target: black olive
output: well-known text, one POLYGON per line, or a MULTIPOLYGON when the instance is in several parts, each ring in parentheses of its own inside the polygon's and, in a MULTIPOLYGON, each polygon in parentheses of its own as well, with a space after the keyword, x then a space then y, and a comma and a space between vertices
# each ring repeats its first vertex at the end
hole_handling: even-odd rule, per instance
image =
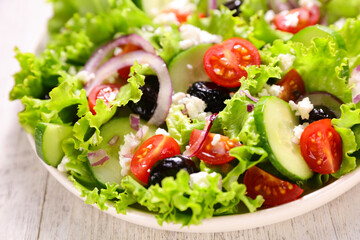
POLYGON ((129 106, 133 112, 139 114, 141 118, 146 119, 144 120, 149 120, 153 114, 157 106, 157 101, 159 88, 159 84, 158 80, 156 76, 146 76, 145 82, 144 86, 140 87, 140 91, 141 90, 143 94, 139 102, 135 103, 131 101, 129 102, 129 106))
POLYGON ((226 7, 231 10, 236 10, 236 11, 233 15, 233 16, 237 16, 241 13, 240 8, 240 7, 242 3, 242 1, 238 0, 234 0, 236 1, 228 1, 223 5, 226 7))
POLYGON ((166 177, 167 177, 171 176, 175 178, 177 173, 182 169, 186 171, 190 174, 196 172, 197 172, 196 167, 194 163, 190 158, 180 155, 178 155, 157 161, 151 169, 149 177, 149 182, 148 180, 149 185, 153 185, 157 184, 157 183, 161 185, 161 181, 166 177))
POLYGON ((322 105, 315 105, 313 109, 309 114, 309 120, 306 121, 310 123, 323 119, 331 119, 336 118, 336 116, 334 112, 327 107, 322 105))
POLYGON ((225 108, 225 103, 223 102, 227 99, 230 99, 230 93, 228 89, 224 87, 219 86, 212 82, 196 82, 188 89, 187 93, 193 96, 197 97, 201 99, 205 102, 207 106, 205 110, 205 111, 215 113, 219 112, 225 108))

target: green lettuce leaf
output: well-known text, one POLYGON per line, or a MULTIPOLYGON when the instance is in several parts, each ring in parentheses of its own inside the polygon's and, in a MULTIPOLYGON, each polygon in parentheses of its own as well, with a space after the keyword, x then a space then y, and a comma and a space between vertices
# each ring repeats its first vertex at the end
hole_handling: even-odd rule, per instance
POLYGON ((240 8, 242 16, 247 19, 249 19, 253 16, 259 11, 262 10, 260 11, 266 12, 268 9, 268 1, 266 0, 244 0, 240 8))
POLYGON ((303 44, 290 42, 285 43, 280 40, 276 40, 273 45, 266 48, 261 52, 262 60, 265 62, 275 66, 279 64, 279 60, 277 56, 280 54, 291 54, 295 56, 295 60, 292 67, 296 69, 303 78, 307 92, 320 91, 326 91, 336 96, 344 102, 352 102, 351 91, 348 87, 349 72, 349 68, 347 56, 347 52, 342 49, 337 49, 334 42, 329 39, 319 38, 315 38, 310 47, 305 47, 303 44))
POLYGON ((352 129, 357 129, 360 123, 360 109, 357 109, 355 104, 351 103, 352 104, 343 104, 341 107, 341 117, 338 119, 333 119, 332 123, 335 129, 340 135, 342 140, 343 150, 343 156, 341 166, 339 170, 335 173, 331 175, 338 178, 356 168, 357 164, 356 161, 356 157, 352 156, 359 147, 356 143, 359 141, 358 136, 356 138, 352 129))
POLYGON ((341 18, 353 18, 359 15, 360 13, 360 2, 357 0, 345 0, 347 1, 339 0, 332 0, 328 2, 325 7, 325 11, 327 12, 328 22, 329 24, 333 23, 341 18))

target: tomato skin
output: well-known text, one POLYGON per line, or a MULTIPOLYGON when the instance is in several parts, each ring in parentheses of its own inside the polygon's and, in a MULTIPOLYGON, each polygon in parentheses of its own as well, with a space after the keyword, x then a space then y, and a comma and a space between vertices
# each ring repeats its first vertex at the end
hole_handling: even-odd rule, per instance
POLYGON ((320 11, 318 6, 314 5, 309 9, 305 7, 304 7, 293 9, 285 13, 280 13, 276 15, 274 19, 274 23, 277 29, 283 31, 295 34, 304 28, 308 26, 314 25, 319 21, 320 15, 320 11), (297 19, 297 23, 296 21, 294 25, 290 22, 295 20, 292 19, 297 19))
MULTIPOLYGON (((239 141, 230 140, 227 136, 220 135, 220 139, 215 145, 211 145, 216 134, 212 133, 208 133, 208 134, 204 142, 200 148, 195 154, 196 157, 209 164, 218 165, 226 163, 234 159, 234 157, 230 156, 229 153, 230 149, 241 145, 239 141)), ((197 129, 194 129, 191 134, 189 143, 190 147, 195 143, 200 136, 202 131, 197 129)))
POLYGON ((303 80, 299 73, 294 69, 292 69, 287 73, 286 73, 282 79, 277 85, 279 85, 283 87, 284 88, 281 92, 278 97, 285 101, 289 102, 290 100, 295 101, 302 95, 305 94, 305 85, 303 80))
POLYGON ((102 84, 104 85, 99 85, 93 88, 88 97, 89 107, 91 112, 95 115, 96 113, 94 109, 96 102, 97 99, 103 99, 106 105, 110 107, 109 102, 115 100, 117 94, 122 85, 120 84, 102 84))
POLYGON ((230 88, 235 87, 239 87, 241 84, 239 80, 243 77, 247 78, 247 73, 245 67, 252 65, 260 65, 261 61, 260 55, 258 51, 254 45, 250 42, 241 38, 235 37, 226 40, 223 43, 214 45, 208 49, 204 56, 203 62, 204 68, 207 74, 213 82, 219 85, 230 88))
POLYGON ((340 134, 331 126, 331 119, 323 119, 318 121, 314 122, 307 126, 301 136, 300 141, 300 147, 302 155, 305 160, 310 168, 315 172, 322 174, 331 174, 337 172, 340 168, 342 161, 342 143, 340 134))
POLYGON ((252 198, 255 199, 257 195, 262 195, 265 201, 263 205, 270 206, 275 206, 279 205, 296 200, 304 191, 297 185, 280 179, 255 166, 248 169, 245 174, 244 179, 244 183, 247 189, 247 195, 252 198))
POLYGON ((147 184, 149 179, 150 171, 152 167, 157 161, 174 156, 180 154, 180 148, 178 144, 171 136, 161 135, 155 135, 148 139, 143 143, 141 145, 137 150, 134 155, 131 161, 131 171, 139 180, 145 184, 147 184))

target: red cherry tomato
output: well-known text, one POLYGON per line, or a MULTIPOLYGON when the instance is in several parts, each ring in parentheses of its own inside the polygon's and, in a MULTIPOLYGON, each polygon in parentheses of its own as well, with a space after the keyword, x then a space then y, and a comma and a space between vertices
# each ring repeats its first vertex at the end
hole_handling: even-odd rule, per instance
POLYGON ((290 11, 277 14, 274 19, 274 23, 277 29, 283 31, 287 32, 294 33, 294 34, 298 32, 302 29, 308 26, 315 25, 319 20, 320 16, 320 12, 319 8, 315 5, 313 5, 310 9, 303 7, 290 10, 290 11))
POLYGON ((321 174, 329 174, 337 172, 340 168, 342 160, 342 143, 340 135, 331 125, 331 119, 323 119, 318 121, 314 122, 307 126, 301 136, 300 141, 300 146, 302 155, 308 165, 312 170, 321 174))
POLYGON ((247 77, 247 73, 245 67, 252 65, 260 65, 261 61, 259 52, 254 45, 250 42, 241 38, 235 37, 227 40, 220 44, 216 44, 208 49, 204 56, 203 62, 205 70, 207 74, 213 82, 219 85, 226 87, 239 87, 241 84, 239 80, 243 77, 247 77))
MULTIPOLYGON (((229 162, 235 158, 231 156, 229 154, 230 149, 241 145, 240 142, 232 140, 225 136, 211 133, 209 133, 206 138, 199 151, 194 155, 206 163, 217 165, 223 164, 229 162), (220 136, 218 140, 213 140, 216 135, 220 136)), ((194 144, 200 136, 202 131, 200 130, 194 129, 191 134, 189 143, 190 147, 194 144)))
POLYGON ((131 163, 131 172, 141 181, 146 184, 148 183, 149 176, 151 168, 157 161, 180 154, 180 148, 178 144, 172 137, 164 135, 155 135, 148 139, 138 148, 133 157, 131 163))
MULTIPOLYGON (((122 48, 122 53, 121 51, 120 55, 123 54, 139 50, 143 49, 140 47, 129 43, 122 48)), ((126 79, 128 79, 131 67, 125 67, 118 70, 118 74, 121 78, 126 79)))
POLYGON ((255 199, 257 195, 262 195, 265 201, 263 205, 270 206, 275 206, 290 202, 296 199, 303 193, 303 189, 296 185, 286 181, 280 179, 270 174, 255 166, 247 170, 244 177, 244 184, 246 185, 247 191, 248 196, 255 199))
POLYGON ((94 109, 96 102, 97 99, 102 99, 108 107, 109 105, 110 107, 109 103, 114 100, 115 100, 117 93, 118 95, 119 90, 122 85, 120 84, 102 84, 104 85, 99 85, 94 88, 93 89, 90 93, 88 97, 89 107, 92 113, 95 115, 96 113, 94 109))
POLYGON ((282 80, 278 83, 276 83, 284 88, 281 92, 278 97, 284 100, 285 101, 289 102, 290 100, 295 101, 302 95, 305 94, 305 85, 303 79, 295 69, 291 69, 288 73, 286 73, 282 80))

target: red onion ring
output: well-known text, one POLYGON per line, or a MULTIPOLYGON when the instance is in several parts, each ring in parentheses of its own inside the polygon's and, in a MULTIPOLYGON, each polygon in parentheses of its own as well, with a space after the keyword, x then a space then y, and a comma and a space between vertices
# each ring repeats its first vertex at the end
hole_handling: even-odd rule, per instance
POLYGON ((207 10, 207 14, 208 16, 210 15, 210 11, 216 9, 217 9, 217 0, 208 0, 207 3, 207 8, 208 6, 207 10))
POLYGON ((268 3, 269 8, 271 9, 276 13, 282 12, 282 11, 286 10, 290 10, 291 8, 290 4, 288 3, 286 3, 280 0, 270 0, 268 3))
POLYGON ((117 47, 130 43, 137 46, 142 48, 143 50, 147 52, 154 53, 155 55, 155 50, 150 43, 137 34, 132 34, 124 36, 115 39, 100 47, 95 51, 87 62, 84 67, 84 70, 90 73, 90 74, 95 72, 97 68, 101 65, 102 60, 112 51, 117 47))
POLYGON ((240 90, 240 93, 244 94, 250 99, 255 102, 258 102, 258 99, 250 95, 250 93, 246 91, 242 90, 240 90))
POLYGON ((112 146, 116 144, 118 141, 120 137, 117 135, 113 136, 108 142, 108 145, 112 146))
POLYGON ((204 143, 207 136, 215 119, 217 118, 218 113, 215 113, 210 116, 206 118, 204 128, 196 142, 192 145, 191 144, 190 148, 183 153, 184 156, 191 157, 198 153, 204 143))
POLYGON ((107 154, 106 150, 102 149, 100 149, 94 152, 89 152, 87 156, 91 165, 91 166, 95 166, 102 165, 108 160, 109 160, 109 156, 107 154))
POLYGON ((137 131, 139 130, 140 124, 140 116, 136 114, 130 114, 129 118, 130 120, 130 124, 131 128, 132 128, 137 131))
POLYGON ((103 80, 106 79, 119 69, 132 66, 136 60, 141 64, 148 64, 151 69, 155 72, 158 78, 159 82, 159 90, 157 102, 157 106, 155 110, 153 115, 148 122, 150 124, 160 125, 164 122, 170 108, 172 100, 172 95, 173 91, 171 79, 165 63, 162 58, 153 54, 142 51, 134 51, 114 57, 109 60, 105 63, 99 67, 95 74, 95 78, 85 86, 84 90, 89 94, 94 87, 102 83, 103 80))

